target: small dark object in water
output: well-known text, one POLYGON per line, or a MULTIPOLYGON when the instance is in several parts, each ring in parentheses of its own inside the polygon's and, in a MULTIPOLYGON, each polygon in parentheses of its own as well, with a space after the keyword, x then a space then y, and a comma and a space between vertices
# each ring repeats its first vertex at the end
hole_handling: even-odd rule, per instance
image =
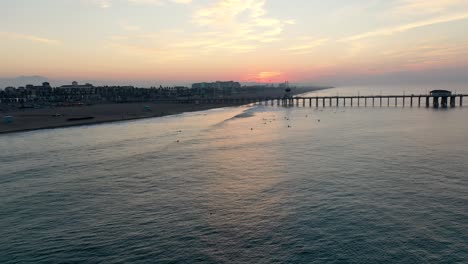
POLYGON ((90 120, 95 118, 91 116, 87 117, 82 117, 72 118, 68 118, 67 121, 75 121, 90 120))

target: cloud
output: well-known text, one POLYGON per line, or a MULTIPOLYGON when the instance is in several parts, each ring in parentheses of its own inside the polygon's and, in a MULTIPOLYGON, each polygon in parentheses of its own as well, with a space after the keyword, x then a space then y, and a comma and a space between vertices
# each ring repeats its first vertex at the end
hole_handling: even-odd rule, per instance
POLYGON ((0 32, 0 38, 5 38, 14 39, 25 40, 38 43, 50 45, 57 45, 61 43, 61 42, 57 40, 40 37, 32 35, 23 34, 11 32, 0 32))
POLYGON ((428 19, 397 26, 380 29, 359 34, 342 39, 342 41, 353 41, 360 40, 373 37, 382 36, 389 36, 398 33, 404 32, 418 28, 429 26, 442 23, 446 23, 456 21, 468 19, 468 13, 462 13, 460 14, 456 14, 444 16, 428 19))
POLYGON ((156 55, 170 58, 176 54, 179 57, 189 57, 204 56, 216 52, 224 52, 224 54, 235 54, 249 52, 256 49, 257 45, 244 41, 239 41, 235 38, 231 38, 218 32, 206 32, 194 34, 188 34, 182 31, 172 31, 163 31, 147 34, 134 34, 126 36, 113 36, 111 40, 119 50, 135 50, 139 54, 143 54, 146 52, 149 56, 156 55), (127 47, 124 49, 119 49, 123 47, 127 47))
POLYGON ((192 22, 195 28, 189 31, 182 30, 174 31, 163 31, 148 33, 141 32, 138 27, 134 27, 125 22, 120 25, 126 31, 134 32, 125 36, 115 36, 110 39, 119 50, 134 50, 141 54, 146 53, 150 56, 165 54, 165 58, 175 54, 182 58, 201 58, 210 54, 223 54, 224 57, 242 53, 247 53, 258 49, 263 45, 280 40, 281 35, 286 25, 295 23, 291 20, 282 21, 279 19, 268 16, 265 7, 266 0, 217 0, 214 4, 208 5, 195 10, 192 16, 192 22))
POLYGON ((81 0, 85 3, 96 5, 103 9, 107 9, 107 8, 111 7, 112 0, 81 0))
POLYGON ((295 24, 295 20, 287 20, 283 21, 279 19, 267 16, 266 6, 266 0, 218 0, 216 3, 202 8, 196 11, 192 20, 196 25, 204 27, 209 27, 221 30, 224 32, 230 32, 233 37, 244 40, 263 42, 270 42, 278 40, 278 36, 283 32, 285 25, 295 24))
POLYGON ((258 73, 248 74, 244 79, 243 77, 243 81, 254 82, 276 82, 284 80, 285 76, 283 72, 277 71, 263 71, 258 73))
POLYGON ((329 39, 327 38, 314 39, 310 38, 303 38, 300 40, 296 42, 298 42, 302 44, 298 44, 285 48, 284 50, 293 52, 296 54, 303 54, 308 53, 312 51, 316 48, 323 45, 329 41, 329 39))
POLYGON ((464 0, 399 0, 394 8, 389 13, 399 16, 400 15, 418 15, 439 14, 444 13, 451 10, 466 10, 468 7, 468 1, 464 0))
POLYGON ((266 0, 219 0, 213 5, 199 9, 194 16, 194 22, 200 25, 215 25, 237 23, 238 16, 244 13, 247 13, 250 19, 253 20, 264 17, 266 13, 264 7, 266 0))
POLYGON ((439 66, 458 62, 462 63, 468 54, 468 51, 464 48, 468 44, 465 40, 464 42, 450 43, 423 43, 419 44, 415 43, 414 47, 408 47, 406 46, 393 49, 382 51, 383 59, 391 64, 398 63, 400 67, 405 68, 439 66))
POLYGON ((276 77, 277 77, 283 74, 282 72, 272 71, 274 72, 261 72, 257 74, 257 77, 261 79, 276 77))

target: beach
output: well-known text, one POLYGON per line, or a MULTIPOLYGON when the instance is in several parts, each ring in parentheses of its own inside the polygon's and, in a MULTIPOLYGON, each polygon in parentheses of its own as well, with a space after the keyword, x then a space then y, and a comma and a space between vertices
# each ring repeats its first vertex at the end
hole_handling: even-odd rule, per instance
POLYGON ((12 116, 12 123, 6 123, 3 119, 0 125, 0 133, 6 133, 35 130, 40 129, 54 128, 94 124, 155 117, 159 117, 187 112, 201 111, 216 108, 231 106, 233 104, 186 104, 164 103, 122 103, 120 104, 102 104, 78 106, 66 107, 56 107, 37 109, 17 109, 0 112, 0 116, 4 117, 8 116, 12 116))

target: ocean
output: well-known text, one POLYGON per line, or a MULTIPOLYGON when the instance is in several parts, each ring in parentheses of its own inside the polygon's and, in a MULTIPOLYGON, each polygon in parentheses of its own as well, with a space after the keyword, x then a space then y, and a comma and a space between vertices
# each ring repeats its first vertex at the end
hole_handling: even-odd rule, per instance
MULTIPOLYGON (((468 107, 445 109, 398 107, 310 107, 293 107, 255 105, 232 107, 151 119, 0 135, 0 263, 337 263, 468 263, 468 107)), ((310 94, 328 95, 411 94, 427 93, 428 87, 400 86, 396 87, 345 87, 319 91, 310 94)), ((468 93, 468 85, 450 88, 459 93, 468 93)))

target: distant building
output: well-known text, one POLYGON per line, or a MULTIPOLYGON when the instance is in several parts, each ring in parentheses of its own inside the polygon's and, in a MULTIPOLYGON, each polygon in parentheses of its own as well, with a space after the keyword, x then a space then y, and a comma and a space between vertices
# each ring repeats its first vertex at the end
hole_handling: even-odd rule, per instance
POLYGON ((95 87, 92 84, 88 83, 87 83, 83 85, 79 85, 78 82, 75 81, 74 83, 73 81, 71 85, 64 85, 60 86, 60 88, 65 89, 72 89, 70 88, 79 89, 91 89, 95 87))
POLYGON ((86 88, 84 89, 89 88, 94 88, 93 84, 87 83, 84 85, 79 85, 78 82, 74 81, 73 81, 71 85, 64 85, 59 88, 82 88, 80 89, 86 88))
POLYGON ((447 97, 452 95, 452 92, 447 90, 434 90, 430 92, 431 96, 442 97, 447 97))

